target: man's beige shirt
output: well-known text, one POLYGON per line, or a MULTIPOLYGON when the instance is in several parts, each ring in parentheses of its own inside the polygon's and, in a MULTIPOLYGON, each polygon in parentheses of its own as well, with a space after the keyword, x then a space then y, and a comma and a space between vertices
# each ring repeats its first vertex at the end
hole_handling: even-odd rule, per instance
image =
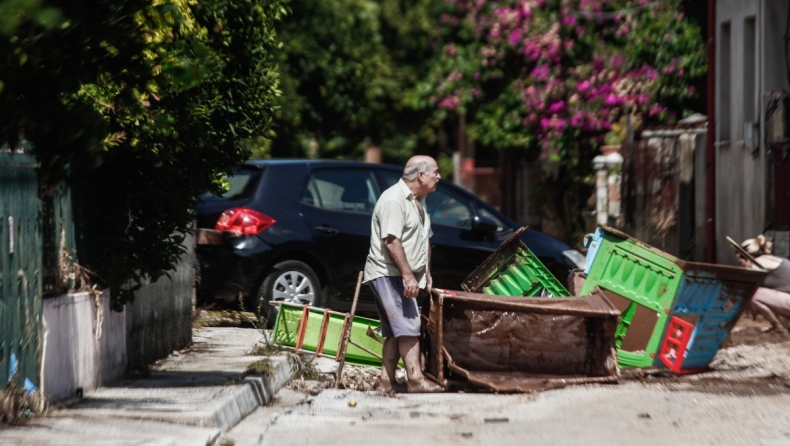
MULTIPOLYGON (((426 209, 422 220, 413 194, 402 178, 399 182, 387 189, 378 200, 373 212, 371 227, 371 245, 364 272, 364 281, 368 282, 381 276, 400 276, 401 274, 389 255, 384 242, 390 234, 401 241, 407 261, 419 283, 420 288, 425 288, 427 279, 426 275, 428 260, 429 239, 432 235, 430 220, 426 209)), ((425 210, 425 196, 419 198, 425 210)))

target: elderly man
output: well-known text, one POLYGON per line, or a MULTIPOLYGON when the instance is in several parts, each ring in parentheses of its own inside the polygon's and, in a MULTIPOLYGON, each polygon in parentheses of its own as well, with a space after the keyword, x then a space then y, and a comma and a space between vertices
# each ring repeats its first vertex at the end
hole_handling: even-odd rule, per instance
POLYGON ((425 196, 435 190, 440 177, 436 160, 427 156, 414 156, 407 163, 401 180, 383 193, 376 204, 372 218, 371 245, 364 272, 365 280, 373 290, 385 340, 383 350, 383 365, 379 389, 386 392, 396 388, 395 371, 399 358, 403 357, 408 379, 407 392, 431 392, 442 391, 440 387, 426 380, 422 373, 419 348, 420 316, 416 300, 420 289, 431 290, 432 282, 430 271, 430 219, 425 210, 425 196))

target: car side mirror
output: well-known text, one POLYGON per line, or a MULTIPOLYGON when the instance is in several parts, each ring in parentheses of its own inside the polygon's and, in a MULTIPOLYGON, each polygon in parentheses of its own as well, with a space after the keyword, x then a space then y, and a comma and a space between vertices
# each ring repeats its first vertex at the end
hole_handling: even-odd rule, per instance
POLYGON ((498 229, 497 223, 492 219, 488 217, 484 216, 475 216, 472 220, 472 231, 476 234, 484 236, 493 236, 498 229))

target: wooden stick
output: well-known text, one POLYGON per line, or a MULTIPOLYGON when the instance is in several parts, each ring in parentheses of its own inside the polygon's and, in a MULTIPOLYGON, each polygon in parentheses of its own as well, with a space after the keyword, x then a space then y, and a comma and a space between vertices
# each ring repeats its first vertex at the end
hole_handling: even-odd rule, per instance
POLYGON ((761 269, 766 270, 762 265, 741 246, 731 238, 728 236, 726 236, 727 241, 731 243, 736 249, 739 253, 749 260, 755 265, 761 269))
POLYGON ((373 327, 368 326, 366 333, 367 336, 375 340, 381 344, 384 344, 384 340, 371 328, 373 327))
POLYGON ((383 361, 383 357, 375 352, 357 343, 350 339, 349 338, 349 343, 366 352, 383 361))
POLYGON ((336 375, 336 379, 335 388, 339 388, 342 376, 342 370, 344 366, 346 352, 354 319, 357 303, 364 274, 361 270, 359 274, 354 297, 348 323, 344 328, 344 331, 342 335, 340 348, 339 350, 342 354, 336 375))

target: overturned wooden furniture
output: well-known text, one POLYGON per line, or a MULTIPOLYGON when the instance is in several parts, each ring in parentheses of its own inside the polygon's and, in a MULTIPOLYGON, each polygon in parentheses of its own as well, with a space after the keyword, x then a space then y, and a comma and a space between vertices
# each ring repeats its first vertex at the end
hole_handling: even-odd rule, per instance
POLYGON ((448 386, 448 379, 460 377, 475 385, 501 392, 525 392, 557 388, 577 383, 616 382, 619 377, 614 341, 614 334, 621 314, 597 288, 591 295, 583 297, 551 298, 533 298, 529 299, 468 293, 459 291, 433 290, 423 330, 422 350, 426 355, 426 371, 430 378, 444 386, 448 386))
POLYGON ((522 227, 516 231, 493 253, 466 278, 461 286, 464 291, 491 295, 537 297, 563 297, 571 295, 566 289, 538 258, 521 240, 521 235, 528 228, 522 227))

